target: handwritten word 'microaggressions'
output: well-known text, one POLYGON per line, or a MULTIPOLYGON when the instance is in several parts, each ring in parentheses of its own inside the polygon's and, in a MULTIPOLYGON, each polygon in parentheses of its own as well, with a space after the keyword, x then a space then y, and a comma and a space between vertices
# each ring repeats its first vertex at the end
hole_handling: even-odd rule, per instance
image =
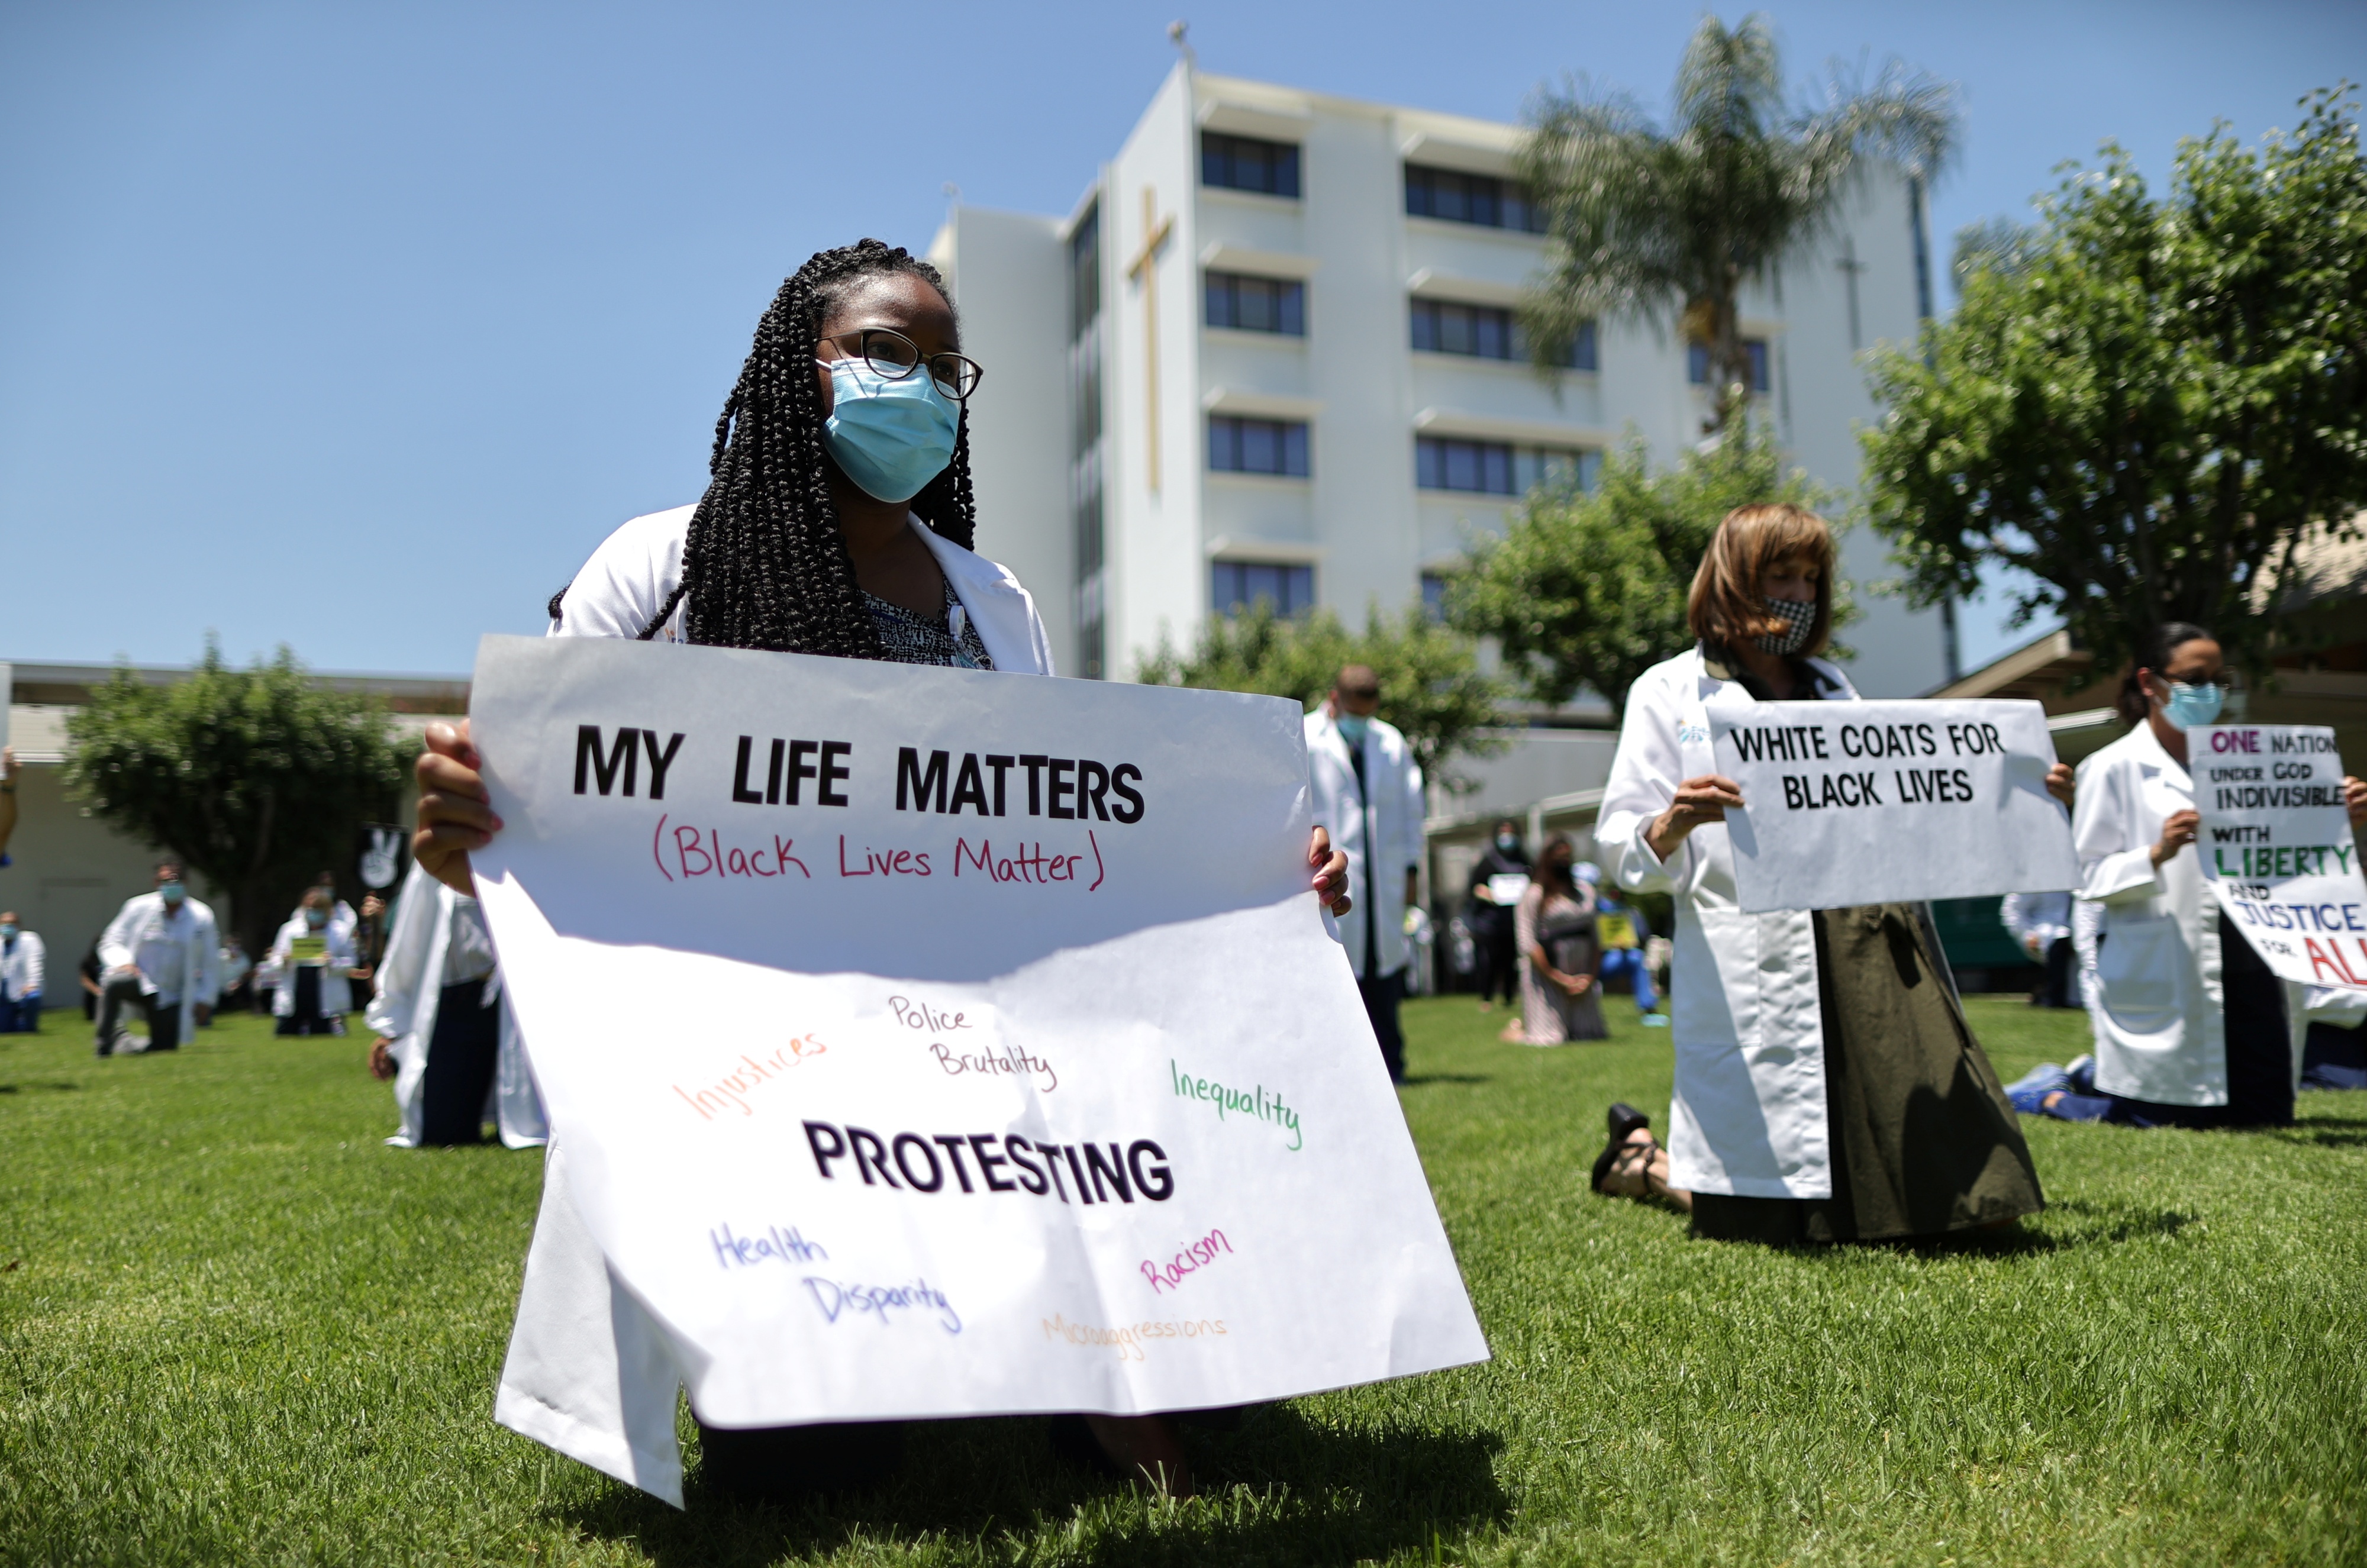
POLYGON ((1294 1153, 1303 1146, 1298 1111, 1282 1101, 1277 1092, 1268 1092, 1261 1083, 1246 1092, 1206 1079, 1183 1074, 1171 1057, 1171 1082, 1175 1096, 1205 1101, 1214 1106, 1221 1122, 1231 1112, 1238 1112, 1286 1128, 1294 1140, 1286 1147, 1294 1153))
POLYGON ((938 1325, 950 1334, 961 1333, 961 1318, 944 1293, 920 1280, 909 1285, 889 1287, 837 1281, 807 1275, 803 1280, 827 1322, 834 1325, 842 1315, 872 1315, 883 1327, 892 1325, 894 1311, 934 1310, 938 1325))
POLYGON ((711 1120, 734 1104, 742 1115, 753 1115, 745 1096, 801 1062, 826 1053, 828 1047, 810 1033, 792 1040, 763 1060, 743 1052, 730 1074, 694 1094, 678 1085, 669 1086, 705 1120, 711 1120))
POLYGON ((1140 1269, 1151 1284, 1155 1293, 1178 1287, 1184 1277, 1213 1262, 1220 1252, 1229 1256, 1234 1251, 1221 1229, 1213 1229, 1207 1235, 1193 1242, 1176 1253, 1169 1263, 1163 1265, 1152 1260, 1142 1261, 1140 1269))
POLYGON ((808 1120, 803 1123, 819 1175, 835 1180, 832 1163, 851 1158, 863 1183, 933 1194, 946 1190, 947 1165, 962 1193, 976 1192, 964 1155, 976 1158, 980 1181, 989 1192, 1024 1191, 1037 1196, 1056 1194, 1060 1201, 1087 1205, 1116 1201, 1132 1204, 1137 1193, 1154 1203, 1165 1201, 1175 1192, 1175 1179, 1163 1150, 1150 1139, 1135 1139, 1121 1154, 1119 1143, 1078 1145, 1032 1141, 1015 1134, 921 1134, 906 1131, 886 1139, 867 1129, 808 1120), (1073 1201, 1063 1177, 1063 1163, 1077 1192, 1073 1201), (997 1174, 1007 1166, 1017 1173, 1015 1179, 997 1174))
POLYGON ((1229 1333, 1223 1319, 1147 1321, 1108 1327, 1068 1321, 1057 1313, 1051 1317, 1039 1320, 1046 1338, 1060 1340, 1076 1347, 1113 1349, 1121 1360, 1146 1360, 1146 1343, 1158 1339, 1223 1337, 1229 1333))

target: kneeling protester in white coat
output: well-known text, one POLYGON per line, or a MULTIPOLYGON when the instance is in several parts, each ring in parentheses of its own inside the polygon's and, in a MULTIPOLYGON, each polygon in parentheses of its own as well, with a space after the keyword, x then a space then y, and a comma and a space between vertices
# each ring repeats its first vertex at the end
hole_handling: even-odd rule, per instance
POLYGON ((537 1087, 500 979, 495 957, 477 901, 447 886, 414 864, 402 887, 366 1017, 382 1049, 373 1054, 373 1067, 392 1078, 403 1125, 387 1143, 402 1148, 481 1142, 482 1122, 494 1122, 503 1145, 515 1149, 542 1146, 549 1130, 537 1087))
MULTIPOLYGON (((976 555, 965 405, 982 373, 965 356, 943 278, 903 251, 868 241, 815 255, 784 286, 761 322, 711 462, 712 483, 699 504, 638 518, 617 529, 549 605, 549 636, 627 637, 1051 676, 1048 637, 1028 593, 1004 568, 976 555)), ((565 1146, 555 1138, 494 1416, 503 1425, 681 1506, 685 1499, 674 1416, 684 1379, 667 1330, 618 1281, 570 1199, 565 1146)), ((709 1491, 778 1502, 884 1478, 899 1461, 902 1423, 879 1421, 735 1430, 701 1424, 702 1478, 709 1491)), ((467 852, 497 830, 466 735, 431 726, 421 763, 419 860, 432 875, 467 877, 467 852)), ((1180 1495, 1191 1490, 1182 1450, 1163 1416, 1060 1417, 1087 1449, 1180 1495)), ((1318 829, 1309 862, 1321 900, 1336 907, 1346 891, 1345 863, 1318 829)))
POLYGON ((1925 907, 1901 904, 1760 914, 1740 911, 1724 809, 1743 803, 1737 785, 1716 771, 1707 706, 1765 700, 1854 700, 1856 694, 1838 668, 1813 656, 1829 637, 1834 546, 1824 520, 1790 505, 1740 507, 1724 521, 1694 578, 1688 616, 1701 645, 1648 671, 1631 687, 1596 836, 1610 878, 1629 894, 1667 890, 1676 901, 1671 1035, 1676 1055, 1668 1186, 1690 1193, 1696 1235, 1780 1243, 1887 1239, 1999 1224, 2044 1207, 2015 1113, 1966 1023, 1925 907))

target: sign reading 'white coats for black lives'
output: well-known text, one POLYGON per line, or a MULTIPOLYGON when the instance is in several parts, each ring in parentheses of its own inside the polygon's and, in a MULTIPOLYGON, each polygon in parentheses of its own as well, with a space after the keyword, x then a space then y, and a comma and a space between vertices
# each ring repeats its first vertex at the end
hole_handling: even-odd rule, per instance
POLYGON ((1741 910, 1761 912, 2070 889, 2079 881, 2067 813, 2045 790, 2045 776, 2056 759, 2044 712, 2034 701, 1717 702, 1706 708, 1717 769, 1738 784, 1746 807, 1727 816, 1741 910))
POLYGON ((1300 709, 1271 697, 623 640, 488 637, 481 647, 471 725, 503 833, 473 857, 477 885, 564 1166, 567 1197, 623 1286, 650 1309, 704 1419, 725 1426, 1038 1411, 1135 1413, 1260 1402, 1484 1359, 1488 1354, 1347 963, 1309 888, 1310 794, 1300 709))

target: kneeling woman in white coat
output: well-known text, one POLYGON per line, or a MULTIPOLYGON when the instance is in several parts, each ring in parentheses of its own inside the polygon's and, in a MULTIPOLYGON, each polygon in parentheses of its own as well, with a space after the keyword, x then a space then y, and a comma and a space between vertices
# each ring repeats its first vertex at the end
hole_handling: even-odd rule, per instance
POLYGON ((370 1062, 375 1076, 393 1079, 403 1126, 387 1143, 403 1147, 477 1144, 486 1119, 495 1122, 502 1144, 513 1149, 541 1146, 547 1140, 547 1122, 501 983, 493 950, 475 898, 444 885, 414 863, 402 891, 366 1019, 377 1037, 370 1062))
MULTIPOLYGON (((2275 1125, 2292 1122, 2307 1024, 2302 987, 2277 979, 2220 910, 2201 873, 2186 730, 2218 720, 2225 680, 2222 647, 2207 630, 2172 622, 2152 633, 2124 686, 2122 705, 2131 731, 2082 763, 2074 835, 2084 874, 2079 897, 2100 911, 2090 1014, 2095 1038, 2093 1071, 2054 1083, 2024 1079, 2016 1098, 2065 1120, 2102 1120, 2139 1126, 2275 1125)), ((2343 786, 2355 827, 2367 816, 2367 784, 2347 777, 2343 786)))
MULTIPOLYGON (((719 427, 702 502, 625 523, 550 604, 550 635, 628 637, 1043 675, 1053 673, 1048 637, 1029 595, 1004 568, 976 555, 965 405, 983 372, 959 353, 958 325, 942 276, 903 251, 867 240, 815 255, 785 284, 765 314, 719 427)), ((495 1415, 504 1425, 680 1506, 684 1498, 674 1418, 682 1376, 666 1329, 616 1282, 569 1197, 563 1144, 555 1138, 495 1415)), ((714 1490, 776 1498, 879 1478, 898 1461, 899 1424, 879 1421, 734 1431, 701 1426, 704 1472, 714 1490)), ((467 854, 498 830, 466 731, 437 726, 420 761, 418 862, 456 889, 471 886, 467 854)), ((1182 1451, 1164 1416, 1094 1416, 1065 1428, 1116 1465, 1188 1494, 1182 1451)), ((1346 909, 1345 861, 1317 829, 1309 856, 1312 886, 1338 913, 1346 909)))
POLYGON ((1667 1187, 1692 1192, 1694 1235, 1778 1243, 1903 1238, 1998 1224, 2042 1208, 2040 1189, 2012 1109, 1966 1023, 1925 909, 1904 904, 1751 915, 1739 911, 1724 810, 1743 804, 1738 786, 1715 770, 1706 712, 1711 705, 1856 697, 1839 669, 1814 656, 1829 634, 1834 546, 1824 520, 1789 505, 1741 507, 1726 518, 1695 575, 1688 607, 1698 647, 1646 672, 1631 689, 1596 838, 1612 878, 1627 892, 1671 891, 1676 903, 1671 1034, 1676 1057, 1667 1187))

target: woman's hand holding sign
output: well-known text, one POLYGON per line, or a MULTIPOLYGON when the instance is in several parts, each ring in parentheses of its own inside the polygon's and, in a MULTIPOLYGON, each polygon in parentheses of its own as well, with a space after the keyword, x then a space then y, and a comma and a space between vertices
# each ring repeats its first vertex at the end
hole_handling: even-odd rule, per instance
POLYGON ((1694 828, 1707 822, 1723 821, 1727 808, 1742 807, 1744 802, 1738 784, 1721 773, 1689 777, 1677 787, 1673 802, 1654 819, 1645 837, 1654 855, 1664 863, 1694 828))
POLYGON ((2199 813, 2191 807, 2172 814, 2164 820, 2159 839, 2150 849, 2150 859, 2157 868, 2175 857, 2183 847, 2195 841, 2199 829, 2199 813))
MULTIPOLYGON (((481 761, 470 739, 468 720, 456 724, 436 723, 426 728, 425 748, 414 764, 418 787, 417 827, 413 845, 414 858, 433 876, 461 893, 474 893, 469 852, 488 843, 504 824, 494 813, 480 770, 481 761)), ((1323 827, 1313 829, 1307 863, 1313 874, 1309 886, 1336 917, 1350 912, 1347 856, 1333 848, 1323 827)))

